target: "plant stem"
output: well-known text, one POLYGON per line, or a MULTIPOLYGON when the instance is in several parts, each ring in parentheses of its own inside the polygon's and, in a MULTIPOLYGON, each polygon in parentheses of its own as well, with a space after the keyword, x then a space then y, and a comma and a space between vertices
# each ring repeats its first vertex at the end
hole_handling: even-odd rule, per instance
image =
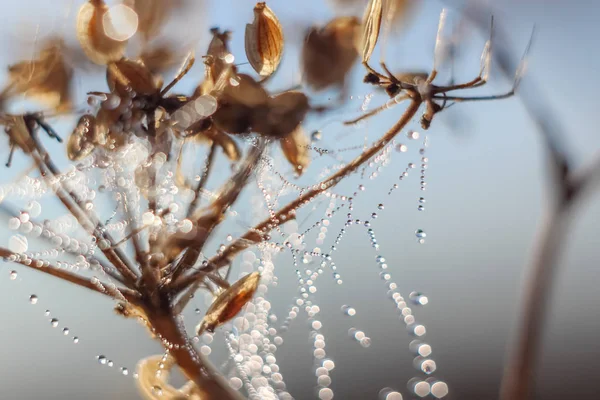
POLYGON ((0 257, 8 258, 15 257, 14 262, 27 267, 56 277, 79 286, 92 290, 118 300, 125 300, 138 305, 139 299, 139 295, 135 292, 126 288, 115 287, 111 284, 108 284, 100 281, 94 282, 90 279, 84 278, 75 274, 60 269, 53 266, 44 265, 44 263, 39 260, 27 258, 28 262, 19 259, 20 255, 13 252, 7 249, 0 247, 0 257))
MULTIPOLYGON (((411 120, 417 112, 421 104, 420 100, 412 99, 409 105, 397 123, 389 130, 373 145, 344 167, 319 184, 282 208, 276 213, 245 233, 242 237, 237 239, 222 252, 210 259, 207 266, 192 274, 183 277, 172 286, 175 292, 184 290, 188 287, 195 288, 204 277, 206 273, 219 269, 229 264, 238 253, 249 247, 262 241, 264 234, 285 222, 295 217, 295 210, 306 204, 320 194, 334 186, 342 179, 353 172, 384 148, 411 120)), ((189 290, 180 300, 183 309, 187 303, 193 291, 189 290)))
POLYGON ((241 395, 232 389, 226 380, 223 378, 212 364, 196 351, 195 347, 190 342, 183 328, 169 308, 164 308, 146 307, 145 309, 150 323, 163 345, 170 355, 174 357, 178 365, 186 377, 194 382, 198 388, 203 400, 238 400, 242 399, 241 395))

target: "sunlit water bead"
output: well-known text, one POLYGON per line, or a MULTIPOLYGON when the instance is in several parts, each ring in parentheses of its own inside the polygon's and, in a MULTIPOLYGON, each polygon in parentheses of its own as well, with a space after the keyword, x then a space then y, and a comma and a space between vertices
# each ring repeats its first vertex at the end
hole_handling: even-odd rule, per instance
POLYGON ((341 310, 345 315, 352 316, 356 315, 356 311, 354 308, 347 305, 343 305, 341 308, 341 310))
POLYGON ((59 320, 55 318, 52 318, 50 321, 51 326, 54 328, 58 326, 59 322, 59 320))
POLYGON ((432 349, 430 345, 426 343, 421 342, 420 340, 413 340, 409 345, 409 349, 415 354, 423 357, 427 357, 431 355, 432 353, 432 349))
POLYGON ((395 149, 399 152, 404 153, 408 151, 408 146, 404 144, 398 143, 400 144, 396 144, 395 149))
POLYGON ((11 270, 9 274, 10 281, 11 280, 16 280, 18 276, 18 275, 17 271, 13 270, 11 270))
POLYGON ((408 326, 409 332, 415 336, 419 337, 423 337, 426 333, 426 328, 423 324, 414 323, 409 325, 408 326))
POLYGON ((424 230, 420 229, 418 229, 415 231, 415 235, 417 238, 418 243, 422 244, 425 243, 425 239, 427 235, 424 230))
POLYGON ((12 235, 9 239, 8 247, 10 251, 14 252, 15 253, 23 253, 27 251, 28 249, 28 241, 26 237, 22 235, 18 234, 14 235, 12 235))
POLYGON ((430 385, 430 392, 432 396, 439 399, 443 398, 448 395, 449 391, 448 385, 445 382, 437 380, 434 378, 428 378, 428 380, 427 380, 430 385))
POLYGON ((425 397, 429 395, 431 390, 430 384, 426 381, 418 378, 413 378, 408 381, 407 387, 410 391, 419 397, 425 397))
POLYGON ((313 142, 317 142, 321 140, 322 138, 322 133, 320 130, 316 130, 311 133, 311 139, 313 142))
POLYGON ((321 388, 318 393, 319 399, 322 400, 330 400, 334 398, 334 394, 332 389, 328 388, 321 388))
POLYGON ((420 357, 422 356, 418 356, 414 358, 413 362, 413 366, 418 370, 428 375, 432 374, 437 368, 437 366, 434 360, 428 358, 420 357))
POLYGON ((29 302, 34 305, 37 304, 38 300, 38 296, 34 294, 33 294, 29 296, 29 302))
POLYGON ((396 391, 391 388, 387 387, 382 389, 379 393, 378 400, 403 400, 403 398, 402 394, 397 391, 396 391))
POLYGON ((420 136, 419 132, 411 130, 409 130, 406 134, 407 138, 411 140, 418 140, 420 136))
POLYGON ((427 305, 429 301, 427 296, 420 292, 414 291, 409 294, 409 298, 413 304, 421 306, 426 305, 427 305))

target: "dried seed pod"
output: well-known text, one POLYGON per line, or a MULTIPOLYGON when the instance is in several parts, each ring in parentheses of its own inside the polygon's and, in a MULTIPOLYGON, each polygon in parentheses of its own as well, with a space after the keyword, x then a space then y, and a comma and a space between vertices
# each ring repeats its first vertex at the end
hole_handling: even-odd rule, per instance
POLYGON ((205 331, 213 332, 219 326, 225 323, 237 315, 246 303, 251 299, 257 288, 260 280, 260 272, 254 272, 245 276, 236 282, 218 296, 207 311, 197 330, 198 336, 205 331))
POLYGON ((43 102, 60 111, 71 109, 70 87, 72 75, 72 70, 65 61, 64 54, 65 47, 62 40, 54 38, 47 41, 42 49, 38 58, 31 61, 29 60, 12 65, 8 67, 10 81, 9 85, 8 94, 25 94, 43 102))
POLYGON ((213 121, 219 129, 225 132, 234 134, 244 133, 248 133, 251 129, 253 122, 253 117, 257 109, 266 107, 269 102, 268 95, 262 86, 251 77, 245 74, 241 74, 234 78, 236 85, 231 84, 227 85, 217 98, 219 107, 213 115, 213 121))
POLYGON ((310 107, 308 99, 305 94, 300 92, 290 91, 281 94, 270 99, 267 107, 256 108, 252 114, 252 128, 254 132, 271 137, 282 138, 292 133, 300 124, 304 119, 310 107))
POLYGON ((306 36, 302 51, 302 67, 304 80, 315 90, 321 90, 333 86, 343 86, 347 75, 357 59, 356 41, 360 33, 360 23, 357 17, 340 17, 335 19, 322 28, 312 28, 306 36))
POLYGON ((68 158, 72 161, 80 160, 91 154, 95 147, 95 139, 96 121, 94 116, 90 115, 84 115, 79 120, 74 130, 69 137, 67 144, 67 152, 68 158))
POLYGON ((199 136, 204 137, 218 144, 222 149, 225 155, 232 161, 239 161, 241 157, 241 153, 236 143, 230 136, 213 126, 209 129, 201 133, 199 136))
POLYGON ((123 3, 133 9, 137 15, 138 19, 137 33, 141 35, 146 42, 157 36, 162 28, 172 9, 180 4, 180 2, 172 0, 124 0, 123 3))
POLYGON ((362 33, 360 45, 359 49, 362 53, 362 58, 363 62, 368 62, 376 45, 379 35, 381 25, 383 10, 383 0, 370 0, 368 4, 363 18, 362 33))
POLYGON ((309 148, 310 140, 300 125, 292 132, 292 133, 280 140, 281 147, 284 155, 290 163, 295 169, 298 175, 301 175, 306 169, 310 163, 310 157, 309 148))
POLYGON ((90 0, 82 5, 77 16, 77 37, 83 50, 89 59, 97 64, 103 65, 113 61, 119 60, 123 55, 127 42, 115 40, 109 37, 106 32, 115 29, 110 26, 112 23, 110 18, 109 9, 103 0, 90 0))
POLYGON ((254 20, 252 24, 247 24, 245 34, 245 47, 246 55, 251 65, 254 69, 260 75, 265 77, 271 75, 277 68, 282 58, 284 44, 283 31, 278 19, 271 9, 263 2, 258 2, 254 9, 254 20))
POLYGON ((127 86, 135 93, 145 95, 151 95, 157 92, 158 89, 156 79, 145 65, 140 61, 135 61, 124 58, 120 60, 109 64, 107 70, 107 83, 111 91, 118 93, 122 96, 128 96, 127 86))

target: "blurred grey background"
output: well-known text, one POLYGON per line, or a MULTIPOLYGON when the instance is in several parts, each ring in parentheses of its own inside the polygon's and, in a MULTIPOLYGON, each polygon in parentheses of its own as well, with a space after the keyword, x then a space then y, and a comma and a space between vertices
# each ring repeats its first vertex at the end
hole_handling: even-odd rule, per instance
MULTIPOLYGON (((505 354, 520 308, 520 289, 533 240, 548 198, 543 151, 537 132, 516 98, 494 102, 459 104, 436 118, 429 132, 427 191, 420 192, 416 169, 401 183, 397 178, 409 162, 420 164, 418 150, 424 136, 416 121, 410 125, 421 132, 421 140, 398 139, 409 146, 408 153, 393 152, 391 162, 374 181, 358 173, 333 191, 350 195, 361 183, 367 189, 358 196, 352 218, 370 219, 381 249, 372 249, 365 227, 350 227, 333 256, 344 284, 337 286, 329 270, 320 278, 312 301, 320 306, 327 354, 337 364, 331 375, 336 399, 377 399, 379 389, 390 387, 413 399, 405 384, 412 376, 423 377, 412 365, 410 337, 388 297, 374 257, 385 256, 391 275, 406 299, 413 289, 427 294, 429 305, 413 308, 417 320, 428 328, 424 340, 431 345, 438 370, 433 375, 449 384, 449 400, 497 398, 505 354), (346 333, 352 327, 362 330, 373 340, 370 348, 363 348, 346 333), (427 232, 426 244, 417 244, 414 231, 421 228, 427 232), (358 310, 354 317, 345 316, 339 309, 345 303, 358 310), (418 197, 426 197, 425 212, 417 211, 418 197), (394 182, 400 187, 387 195, 394 182)), ((3 263, 0 273, 2 308, 0 331, 0 376, 2 399, 137 399, 133 377, 120 375, 119 366, 133 369, 138 359, 162 352, 142 326, 115 316, 109 300, 23 268, 3 263), (59 321, 59 328, 52 329, 44 312, 47 308, 59 321), (115 362, 112 368, 95 361, 102 354, 115 362), (35 306, 27 301, 32 293, 40 298, 35 306), (19 272, 16 280, 8 279, 11 268, 19 272), (66 337, 60 332, 65 325, 71 333, 66 337), (72 342, 73 334, 81 339, 77 345, 72 342)), ((521 55, 534 23, 537 30, 527 73, 544 92, 539 93, 566 127, 564 136, 574 157, 582 163, 596 155, 600 145, 596 92, 600 87, 598 47, 600 2, 526 1, 494 1, 496 23, 510 33, 514 51, 521 55)), ((596 342, 600 325, 598 256, 600 212, 597 193, 581 203, 564 247, 544 338, 543 353, 536 375, 536 399, 597 399, 600 349, 596 342)), ((4 3, 0 62, 7 65, 34 54, 33 37, 61 32, 73 38, 75 14, 82 1, 26 1, 4 3)), ((400 105, 358 127, 342 129, 340 121, 359 115, 364 96, 375 92, 360 82, 364 72, 356 67, 351 81, 349 105, 337 114, 311 118, 306 123, 307 131, 322 129, 323 139, 314 146, 336 150, 370 143, 391 126, 403 111, 400 105)), ((217 25, 234 31, 233 52, 239 62, 244 62, 243 28, 252 18, 253 1, 224 0, 194 5, 174 21, 171 36, 188 40, 200 56, 206 47, 208 27, 217 25)), ((386 61, 393 70, 430 69, 439 13, 445 4, 433 1, 420 5, 402 35, 392 35, 386 50, 386 61)), ((311 23, 325 24, 335 12, 329 3, 319 0, 293 2, 275 0, 268 3, 282 21, 289 39, 282 68, 269 87, 278 91, 298 83, 297 56, 303 30, 311 23)), ((309 324, 301 311, 275 354, 288 389, 297 400, 317 398, 309 324)), ((275 262, 279 285, 268 292, 273 311, 282 323, 298 291, 292 257, 282 253, 275 262)), ((456 66, 458 80, 467 81, 477 73, 485 35, 473 29, 461 46, 456 66)), ((224 241, 226 233, 239 234, 254 221, 249 206, 254 187, 234 206, 241 218, 221 228, 213 247, 224 241)), ((336 159, 314 153, 314 162, 299 184, 311 183, 324 167, 336 164, 336 159)), ((102 73, 77 79, 76 93, 104 88, 102 73)), ((344 211, 332 219, 322 249, 329 250, 346 219, 344 211)), ((24 156, 17 155, 13 169, 3 171, 0 178, 6 185, 29 166, 24 156)), ((476 93, 500 93, 511 84, 493 71, 491 83, 476 93)), ((200 62, 176 90, 187 93, 202 77, 200 62)), ((185 315, 190 330, 198 321, 193 308, 207 309, 200 295, 185 315)), ((298 220, 308 219, 300 231, 323 217, 323 206, 313 213, 303 210, 298 220)), ((223 338, 217 335, 212 351, 216 365, 224 359, 223 338)), ((55 204, 44 208, 43 216, 53 218, 65 212, 55 204)), ((61 147, 49 143, 64 169, 68 164, 61 147)), ((65 138, 74 121, 66 119, 57 125, 65 138)), ((386 97, 376 93, 369 107, 381 104, 386 97)), ((2 228, 0 240, 4 246, 12 233, 2 228)), ((17 207, 23 207, 24 200, 6 198, 17 207)), ((347 162, 357 151, 340 153, 347 162)), ((308 246, 314 246, 314 236, 307 236, 308 246)), ((315 98, 327 102, 327 94, 315 98)), ((290 170, 281 162, 282 173, 290 170)), ((212 188, 220 176, 213 176, 212 188)))

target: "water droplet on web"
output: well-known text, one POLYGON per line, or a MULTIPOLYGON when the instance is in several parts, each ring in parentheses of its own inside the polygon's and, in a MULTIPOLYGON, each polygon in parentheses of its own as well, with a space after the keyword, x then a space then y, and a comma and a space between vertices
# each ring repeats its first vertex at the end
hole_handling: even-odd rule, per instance
POLYGON ((419 205, 417 209, 419 210, 417 211, 424 211, 425 209, 423 205, 419 205))
POLYGON ((403 400, 403 399, 402 395, 398 392, 388 387, 387 388, 383 388, 379 393, 379 400, 403 400))
POLYGON ((68 327, 64 327, 62 333, 63 331, 63 335, 67 336, 69 333, 69 329, 68 327))
POLYGON ((122 374, 122 375, 127 376, 129 373, 128 369, 124 367, 121 367, 120 370, 122 374))
POLYGON ((54 318, 53 317, 50 321, 51 326, 55 328, 56 327, 57 327, 59 322, 58 319, 54 318))
POLYGON ((435 361, 429 359, 424 359, 426 360, 419 361, 419 366, 421 371, 428 375, 433 373, 437 369, 435 361))
POLYGON ((18 230, 21 224, 20 218, 14 217, 9 219, 8 224, 9 229, 14 230, 18 230))
POLYGON ((396 151, 403 153, 408 151, 408 147, 404 144, 397 144, 396 147, 396 151))
POLYGON ((34 294, 31 294, 29 298, 29 302, 32 304, 37 304, 38 300, 38 296, 34 294))
POLYGON ((409 294, 409 299, 416 305, 424 305, 428 304, 428 300, 427 296, 420 292, 419 292, 414 291, 409 294))
POLYGON ((343 305, 341 308, 342 312, 347 315, 349 316, 353 316, 356 314, 356 310, 353 308, 347 305, 343 305))
POLYGON ((10 237, 8 246, 9 250, 15 253, 23 253, 27 251, 28 247, 28 241, 26 237, 22 235, 17 234, 10 237))
POLYGON ((323 388, 319 390, 319 399, 322 400, 329 400, 333 399, 334 395, 333 391, 329 388, 323 388))
POLYGON ((416 140, 419 139, 420 135, 419 132, 413 131, 408 131, 407 133, 407 137, 412 140, 416 140))
POLYGON ((45 310, 44 315, 47 317, 51 316, 50 315, 50 310, 46 309, 48 310, 45 310))
POLYGON ((19 276, 18 275, 17 271, 13 270, 11 271, 10 272, 10 276, 9 274, 10 280, 17 280, 15 279, 19 276))
POLYGON ((449 392, 448 386, 445 382, 439 381, 437 381, 431 385, 431 394, 436 398, 442 398, 446 396, 449 392))
POLYGON ((101 355, 97 356, 97 359, 100 364, 105 365, 107 363, 107 359, 104 355, 101 355))
POLYGON ((75 344, 79 343, 79 339, 76 335, 74 338, 73 336, 73 343, 75 344))
POLYGON ((370 347, 371 343, 371 339, 370 338, 365 336, 361 339, 360 340, 360 345, 365 348, 366 348, 370 347))

